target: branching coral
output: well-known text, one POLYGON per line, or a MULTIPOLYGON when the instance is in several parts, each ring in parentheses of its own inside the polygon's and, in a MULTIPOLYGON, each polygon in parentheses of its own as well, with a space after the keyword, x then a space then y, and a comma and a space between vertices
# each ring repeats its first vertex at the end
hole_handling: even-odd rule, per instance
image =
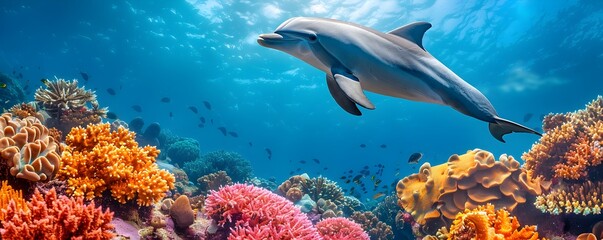
POLYGON ((536 195, 541 194, 543 189, 548 189, 549 183, 542 182, 538 179, 530 179, 517 161, 511 156, 502 155, 497 162, 491 152, 476 149, 460 156, 452 155, 446 163, 433 167, 428 163, 423 164, 418 173, 407 177, 398 182, 397 191, 400 206, 410 213, 419 224, 425 224, 427 219, 437 219, 442 215, 447 218, 452 219, 458 213, 465 209, 475 208, 488 202, 492 203, 498 208, 506 207, 511 210, 519 203, 525 203, 527 195, 536 195))
POLYGON ((335 218, 329 218, 322 220, 316 224, 316 228, 317 228, 321 236, 325 240, 346 240, 350 239, 361 240, 368 240, 370 239, 367 233, 362 229, 361 225, 350 220, 346 218, 340 217, 335 218))
POLYGON ((592 214, 601 214, 601 210, 603 207, 603 182, 586 182, 568 185, 557 188, 546 194, 537 197, 534 205, 543 212, 546 212, 557 215, 563 213, 570 213, 587 215, 592 214))
POLYGON ((24 119, 12 118, 11 113, 5 113, 0 116, 0 157, 3 163, 10 168, 10 175, 31 181, 44 181, 52 179, 57 173, 59 169, 61 161, 60 157, 56 151, 57 145, 54 139, 49 136, 49 131, 36 117, 27 117, 24 119))
POLYGON ((599 96, 597 99, 586 105, 585 109, 574 112, 563 114, 552 114, 545 117, 543 128, 546 132, 541 138, 538 143, 534 144, 529 152, 523 154, 522 158, 526 161, 525 165, 526 169, 533 172, 533 177, 542 176, 546 179, 559 178, 573 180, 583 179, 589 176, 589 170, 596 166, 600 165, 603 160, 603 97, 599 96))
POLYGON ((365 212, 354 212, 350 218, 355 222, 360 224, 365 231, 370 235, 370 239, 377 240, 381 240, 394 239, 394 234, 391 227, 385 223, 380 221, 372 212, 369 211, 365 212))
POLYGON ((186 171, 190 179, 197 179, 202 176, 219 171, 225 171, 232 180, 234 182, 243 182, 252 177, 252 172, 251 163, 249 160, 245 159, 239 154, 235 152, 221 151, 215 151, 202 155, 201 157, 194 161, 184 163, 183 169, 186 171))
POLYGON ((538 239, 538 234, 536 231, 536 226, 526 226, 521 229, 517 218, 510 216, 508 212, 504 209, 495 210, 494 205, 488 204, 484 206, 479 206, 474 209, 468 209, 457 214, 448 232, 444 234, 448 239, 463 240, 481 239, 488 240, 517 240, 538 239))
POLYGON ((82 198, 75 199, 64 196, 58 197, 54 189, 43 195, 36 190, 30 202, 27 203, 29 211, 24 211, 15 204, 15 200, 10 202, 8 208, 1 210, 6 217, 0 229, 0 233, 3 239, 85 239, 110 239, 115 235, 112 233, 113 227, 111 223, 114 214, 107 209, 104 213, 101 208, 96 208, 94 204, 85 205, 82 198))
POLYGON ((206 210, 206 214, 217 221, 218 225, 230 232, 228 238, 229 239, 320 239, 316 229, 304 214, 288 200, 269 191, 252 185, 238 184, 223 187, 218 191, 212 191, 205 201, 206 210))
MULTIPOLYGON (((19 210, 26 211, 30 211, 27 207, 27 203, 24 199, 21 190, 15 190, 9 185, 8 185, 7 181, 2 181, 2 185, 0 189, 0 209, 6 209, 11 201, 13 201, 14 207, 19 210)), ((6 216, 4 211, 0 211, 0 221, 4 221, 6 216)))
POLYGON ((63 153, 63 167, 59 173, 61 179, 66 180, 69 187, 67 191, 75 196, 82 196, 88 199, 101 196, 104 191, 109 190, 114 198, 121 203, 135 199, 138 205, 147 206, 162 199, 167 191, 174 188, 174 176, 165 170, 158 169, 155 159, 160 152, 154 147, 148 146, 141 148, 135 140, 135 134, 122 127, 118 128, 117 131, 110 131, 110 124, 96 124, 83 128, 79 127, 75 128, 67 135, 66 140, 67 147, 63 153))

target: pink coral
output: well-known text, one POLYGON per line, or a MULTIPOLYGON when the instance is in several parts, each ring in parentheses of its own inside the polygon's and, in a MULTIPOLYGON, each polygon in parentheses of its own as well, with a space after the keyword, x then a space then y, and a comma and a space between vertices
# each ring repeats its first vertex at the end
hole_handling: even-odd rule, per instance
POLYGON ((18 208, 14 201, 10 201, 9 206, 1 211, 5 216, 0 233, 3 239, 101 239, 111 239, 114 235, 112 231, 114 227, 111 223, 114 214, 107 209, 104 213, 101 208, 96 208, 94 204, 85 205, 82 198, 75 199, 64 196, 59 197, 54 189, 50 190, 47 194, 43 195, 36 189, 31 201, 27 203, 29 211, 24 211, 18 208))
POLYGON ((265 189, 251 185, 241 184, 226 186, 217 191, 211 191, 205 202, 206 210, 206 214, 218 222, 219 227, 230 228, 230 234, 227 239, 321 239, 316 229, 304 214, 288 200, 265 189))
POLYGON ((364 240, 369 240, 368 234, 363 230, 361 225, 354 222, 346 218, 340 217, 334 218, 328 218, 318 222, 316 226, 321 236, 326 240, 345 240, 349 239, 364 240))

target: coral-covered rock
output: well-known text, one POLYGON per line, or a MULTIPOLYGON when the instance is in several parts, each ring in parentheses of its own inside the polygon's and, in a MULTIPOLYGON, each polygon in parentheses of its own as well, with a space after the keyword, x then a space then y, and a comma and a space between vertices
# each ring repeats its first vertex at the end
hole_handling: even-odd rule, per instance
POLYGON ((217 191, 213 191, 207 198, 205 203, 207 215, 216 221, 221 228, 229 232, 228 239, 320 239, 316 229, 304 214, 288 200, 269 191, 252 185, 238 184, 226 186, 217 191))
POLYGON ((361 225, 350 220, 346 218, 340 217, 330 218, 324 219, 317 223, 316 226, 322 238, 326 240, 347 240, 351 239, 360 240, 368 240, 370 239, 367 233, 363 230, 361 225))
POLYGON ((547 189, 551 185, 537 179, 528 178, 526 171, 520 168, 520 163, 510 156, 502 155, 497 162, 491 152, 475 149, 460 156, 452 155, 446 163, 432 167, 429 163, 423 164, 418 173, 407 177, 398 182, 397 191, 400 206, 410 213, 419 224, 425 224, 427 219, 439 219, 441 215, 452 220, 456 214, 466 209, 471 209, 486 203, 492 203, 498 208, 507 207, 511 212, 517 204, 526 202, 526 196, 541 194, 543 189, 547 189))
POLYGON ((96 208, 93 202, 88 205, 84 204, 82 198, 75 199, 64 196, 58 196, 54 190, 49 191, 46 195, 41 194, 36 190, 30 202, 27 203, 29 211, 24 211, 16 206, 15 202, 11 201, 8 207, 1 210, 5 216, 0 233, 3 239, 25 240, 36 239, 111 239, 114 235, 112 231, 114 226, 111 223, 114 214, 107 209, 104 213, 101 208, 96 208))
POLYGON ((178 229, 183 229, 187 228, 194 222, 195 218, 195 214, 190 204, 189 199, 186 195, 181 195, 174 201, 170 208, 169 213, 170 211, 170 216, 173 220, 175 225, 178 229))
POLYGON ((141 148, 135 140, 134 133, 120 127, 117 131, 110 131, 110 124, 90 125, 86 128, 76 127, 66 137, 67 148, 63 153, 63 166, 60 172, 60 178, 67 181, 69 187, 67 191, 75 196, 82 196, 88 199, 100 196, 106 191, 110 191, 112 196, 121 203, 135 199, 137 204, 143 206, 148 206, 161 200, 167 191, 174 188, 174 176, 165 170, 160 170, 154 160, 160 152, 155 147, 147 146, 141 148))

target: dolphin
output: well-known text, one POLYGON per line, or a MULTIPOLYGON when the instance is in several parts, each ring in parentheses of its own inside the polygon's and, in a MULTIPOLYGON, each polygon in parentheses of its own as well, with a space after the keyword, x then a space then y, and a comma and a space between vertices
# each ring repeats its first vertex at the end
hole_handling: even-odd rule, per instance
POLYGON ((514 132, 532 133, 541 136, 538 132, 514 122, 499 117, 491 103, 481 92, 458 76, 424 49, 422 40, 425 33, 432 25, 426 22, 414 22, 385 33, 357 24, 332 19, 303 17, 295 17, 285 21, 272 33, 259 35, 257 42, 262 46, 282 51, 294 56, 326 73, 326 78, 328 89, 338 105, 346 111, 354 115, 362 115, 357 105, 369 109, 376 108, 365 95, 364 90, 384 95, 416 101, 446 105, 464 114, 489 123, 490 134, 503 143, 503 135, 514 132))

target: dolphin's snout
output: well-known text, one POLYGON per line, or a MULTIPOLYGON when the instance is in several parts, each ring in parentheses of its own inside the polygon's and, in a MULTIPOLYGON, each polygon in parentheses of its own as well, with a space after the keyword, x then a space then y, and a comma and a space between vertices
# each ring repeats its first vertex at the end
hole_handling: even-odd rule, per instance
POLYGON ((267 34, 261 34, 259 35, 259 39, 266 40, 279 40, 283 39, 283 36, 279 34, 275 33, 271 33, 267 34))

